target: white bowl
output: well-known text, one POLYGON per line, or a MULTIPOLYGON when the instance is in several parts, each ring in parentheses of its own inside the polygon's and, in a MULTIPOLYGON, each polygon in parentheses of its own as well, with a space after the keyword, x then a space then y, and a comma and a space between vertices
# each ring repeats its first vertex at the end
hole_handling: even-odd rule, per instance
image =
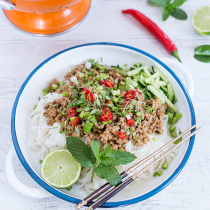
MULTIPOLYGON (((69 191, 55 188, 49 185, 41 178, 40 171, 40 165, 35 157, 35 151, 29 148, 26 144, 28 137, 28 117, 34 105, 38 103, 38 98, 42 93, 42 89, 54 78, 62 79, 69 68, 73 69, 77 64, 81 63, 88 58, 97 58, 102 57, 105 64, 110 65, 124 65, 125 63, 131 66, 138 61, 144 61, 147 66, 155 65, 159 67, 174 86, 175 94, 178 99, 177 105, 183 115, 182 119, 178 122, 177 126, 183 131, 195 124, 195 118, 193 106, 190 98, 183 84, 170 68, 156 58, 145 52, 138 49, 123 45, 108 43, 94 43, 92 44, 81 45, 63 51, 51 57, 38 66, 28 77, 23 84, 18 94, 13 107, 11 125, 13 142, 17 154, 19 158, 26 170, 37 183, 43 188, 52 194, 70 202, 79 203, 87 194, 82 190, 73 190, 69 191)), ((152 177, 144 183, 141 189, 137 188, 129 191, 129 193, 120 192, 107 203, 102 206, 113 207, 122 205, 126 205, 141 201, 157 193, 167 186, 180 172, 186 163, 190 155, 193 145, 195 137, 192 137, 190 142, 185 142, 179 149, 178 153, 170 164, 169 168, 165 170, 162 176, 157 178, 152 177)), ((17 182, 13 173, 11 166, 11 154, 7 161, 7 176, 11 184, 19 191, 27 195, 29 194, 34 197, 45 197, 51 195, 40 189, 29 189, 17 182)), ((184 74, 189 76, 189 72, 184 74)))

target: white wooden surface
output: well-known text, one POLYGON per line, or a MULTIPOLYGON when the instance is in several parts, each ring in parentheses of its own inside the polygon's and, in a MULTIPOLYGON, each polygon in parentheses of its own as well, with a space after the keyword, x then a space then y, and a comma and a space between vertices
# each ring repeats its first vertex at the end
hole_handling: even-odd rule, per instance
MULTIPOLYGON (((209 99, 210 79, 210 64, 200 63, 193 58, 193 52, 195 47, 204 44, 210 44, 210 37, 204 37, 196 33, 192 27, 190 17, 197 8, 203 5, 210 3, 210 0, 191 0, 186 2, 182 7, 187 13, 189 17, 186 21, 180 21, 170 17, 165 23, 161 19, 162 9, 147 4, 146 0, 93 0, 91 9, 85 21, 77 28, 63 35, 45 38, 30 36, 18 31, 9 24, 1 10, 0 13, 0 89, 0 126, 1 130, 0 141, 0 209, 5 210, 22 210, 35 209, 44 210, 48 209, 55 210, 65 210, 74 209, 74 205, 55 197, 44 199, 35 199, 23 196, 17 192, 11 187, 6 178, 4 168, 5 159, 8 152, 12 145, 10 130, 10 119, 12 107, 17 93, 20 87, 26 78, 33 69, 44 60, 50 56, 64 49, 80 44, 103 41, 120 43, 130 45, 141 49, 157 57, 170 57, 167 52, 157 40, 146 30, 132 18, 121 13, 121 9, 133 8, 141 11, 157 23, 169 36, 176 44, 179 50, 179 54, 184 64, 190 69, 195 81, 195 90, 193 101, 197 118, 197 125, 202 126, 202 131, 197 135, 195 144, 190 158, 180 175, 164 190, 152 197, 140 203, 131 206, 117 208, 126 210, 131 208, 135 210, 139 209, 146 210, 205 210, 210 209, 210 157, 209 153, 210 143, 210 133, 209 129, 210 117, 209 99)), ((15 170, 18 178, 29 186, 38 186, 27 173, 17 158, 15 162, 15 170)))

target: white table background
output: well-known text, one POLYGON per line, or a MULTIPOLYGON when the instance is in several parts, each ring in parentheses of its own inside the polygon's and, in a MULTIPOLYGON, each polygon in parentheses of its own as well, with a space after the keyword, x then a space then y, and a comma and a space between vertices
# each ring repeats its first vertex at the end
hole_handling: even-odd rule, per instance
MULTIPOLYGON (((74 209, 74 205, 53 196, 46 199, 36 199, 24 196, 19 193, 11 187, 6 178, 5 174, 4 165, 7 153, 12 146, 12 141, 10 131, 10 119, 12 107, 17 93, 21 85, 32 70, 43 61, 52 55, 66 48, 81 44, 93 42, 114 42, 129 45, 143 50, 157 57, 171 57, 165 49, 147 30, 128 15, 122 15, 121 9, 133 8, 139 10, 157 23, 177 45, 182 62, 189 68, 193 76, 195 83, 195 90, 193 99, 197 120, 197 125, 201 126, 202 130, 196 137, 196 141, 190 158, 180 175, 167 187, 162 191, 154 196, 140 203, 125 207, 119 207, 118 209, 164 210, 205 210, 210 209, 210 131, 209 127, 210 121, 209 93, 210 85, 210 64, 201 63, 193 58, 194 48, 200 45, 206 44, 210 44, 210 37, 204 37, 196 33, 192 27, 190 17, 197 8, 203 5, 210 3, 210 0, 189 0, 181 7, 188 13, 188 19, 185 21, 180 21, 171 17, 164 23, 161 18, 162 9, 148 4, 145 0, 93 0, 91 8, 84 22, 75 29, 65 34, 52 37, 38 37, 27 35, 15 29, 6 19, 2 11, 0 11, 0 122, 1 131, 0 138, 0 209, 5 210, 48 210, 66 210, 74 209)), ((15 163, 15 171, 17 176, 21 181, 29 186, 39 187, 25 170, 17 157, 15 163)))

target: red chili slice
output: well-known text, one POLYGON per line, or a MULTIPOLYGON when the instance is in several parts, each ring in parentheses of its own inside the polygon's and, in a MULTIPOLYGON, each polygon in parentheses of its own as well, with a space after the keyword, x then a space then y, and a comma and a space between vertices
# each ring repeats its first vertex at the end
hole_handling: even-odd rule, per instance
POLYGON ((86 90, 87 95, 86 93, 85 96, 86 94, 86 99, 92 102, 92 104, 95 100, 93 93, 89 91, 88 94, 87 92, 86 90))
POLYGON ((134 98, 136 95, 136 91, 132 90, 130 91, 129 91, 126 93, 125 93, 123 97, 125 101, 126 100, 127 101, 134 98))
POLYGON ((77 111, 75 111, 79 108, 75 107, 71 107, 68 111, 68 113, 67 113, 69 117, 73 117, 77 115, 77 111))
POLYGON ((122 139, 126 139, 126 137, 127 137, 125 132, 119 131, 117 133, 118 137, 122 139))
MULTIPOLYGON (((124 108, 124 107, 129 105, 130 104, 130 100, 128 103, 128 101, 124 101, 122 104, 122 108, 124 108)), ((129 109, 130 108, 126 109, 129 110, 129 109)))
POLYGON ((107 108, 105 108, 102 112, 101 117, 101 121, 107 121, 111 120, 111 113, 109 109, 107 108))
POLYGON ((87 89, 83 89, 81 92, 85 91, 85 95, 87 100, 91 101, 93 103, 95 100, 93 93, 91 92, 87 89))
POLYGON ((83 89, 81 92, 85 91, 85 97, 90 91, 87 89, 83 89))
POLYGON ((114 87, 114 84, 108 80, 107 79, 104 83, 106 87, 114 87))
POLYGON ((105 83, 100 79, 99 80, 99 84, 102 85, 105 83))
POLYGON ((76 118, 72 121, 72 125, 75 126, 79 123, 79 118, 78 117, 76 118))
POLYGON ((133 119, 129 119, 127 122, 128 127, 129 126, 132 126, 134 124, 134 120, 133 119))
POLYGON ((106 108, 109 103, 110 105, 111 101, 107 99, 106 101, 105 99, 105 104, 104 108, 106 108))

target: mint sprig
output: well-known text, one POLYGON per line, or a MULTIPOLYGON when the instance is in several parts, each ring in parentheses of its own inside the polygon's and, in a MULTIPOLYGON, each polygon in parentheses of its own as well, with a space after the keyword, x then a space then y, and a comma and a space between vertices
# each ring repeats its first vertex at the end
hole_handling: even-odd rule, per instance
POLYGON ((96 163, 96 159, 95 156, 92 151, 90 147, 89 147, 80 139, 76 137, 70 136, 72 137, 66 137, 66 142, 67 148, 75 159, 79 163, 83 166, 85 167, 92 168, 95 163, 96 163))
POLYGON ((130 153, 125 151, 117 150, 110 149, 110 145, 107 145, 104 149, 102 153, 100 150, 100 146, 98 142, 99 141, 91 141, 91 147, 88 146, 79 138, 71 136, 72 137, 67 137, 66 140, 67 148, 72 155, 76 160, 78 162, 84 167, 94 168, 93 172, 94 173, 95 172, 100 178, 105 179, 112 185, 114 186, 118 184, 123 180, 115 167, 121 164, 125 165, 131 162, 135 159, 136 159, 136 156, 130 153))
POLYGON ((148 0, 149 3, 152 3, 160 7, 164 7, 164 10, 162 16, 163 21, 167 20, 170 15, 175 18, 181 20, 186 20, 188 16, 187 15, 182 9, 178 8, 179 7, 187 0, 175 0, 171 3, 170 4, 171 0, 148 0))
POLYGON ((116 168, 112 165, 105 165, 101 163, 100 162, 97 168, 95 168, 95 172, 100 178, 105 179, 112 185, 115 186, 123 181, 122 180, 122 179, 116 168))

